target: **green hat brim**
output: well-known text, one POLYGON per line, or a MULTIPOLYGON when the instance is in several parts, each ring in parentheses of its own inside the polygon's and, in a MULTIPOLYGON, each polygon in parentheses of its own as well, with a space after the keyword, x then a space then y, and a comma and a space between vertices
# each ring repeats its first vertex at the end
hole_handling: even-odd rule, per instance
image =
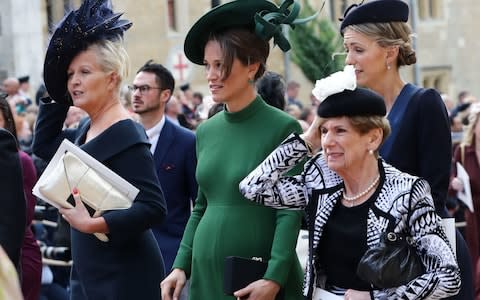
POLYGON ((265 10, 272 11, 278 8, 273 2, 262 0, 236 0, 219 6, 211 10, 201 17, 190 29, 186 36, 184 44, 184 51, 187 58, 192 62, 199 65, 203 65, 204 57, 204 49, 211 32, 217 32, 234 27, 244 27, 253 31, 255 26, 254 17, 256 13, 265 10))

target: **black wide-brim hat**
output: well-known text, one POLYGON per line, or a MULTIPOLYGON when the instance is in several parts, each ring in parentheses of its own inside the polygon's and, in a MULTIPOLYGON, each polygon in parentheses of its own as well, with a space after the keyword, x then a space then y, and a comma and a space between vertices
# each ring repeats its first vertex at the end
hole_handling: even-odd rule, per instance
POLYGON ((216 7, 208 12, 195 22, 187 34, 184 43, 184 50, 185 54, 189 60, 196 64, 202 65, 204 60, 204 49, 211 32, 218 32, 231 27, 245 27, 253 32, 255 27, 254 17, 257 12, 265 10, 270 11, 277 9, 277 7, 273 2, 262 0, 236 0, 216 7))
POLYGON ((376 93, 368 89, 362 88, 357 88, 353 90, 347 90, 328 96, 325 100, 321 102, 317 110, 318 117, 327 118, 340 117, 345 116, 349 117, 362 116, 386 116, 386 107, 383 98, 376 93))
POLYGON ((409 7, 403 0, 376 0, 375 1, 371 1, 359 5, 353 4, 347 8, 344 14, 340 28, 340 31, 343 36, 343 31, 346 26, 367 23, 376 23, 399 22, 407 22, 409 14, 409 7))
POLYGON ((67 70, 71 62, 77 54, 85 50, 94 43, 104 40, 117 40, 122 38, 124 31, 128 30, 132 24, 129 20, 120 20, 122 13, 113 13, 110 5, 109 0, 85 0, 78 10, 71 11, 58 25, 50 40, 46 53, 44 64, 44 78, 45 86, 51 98, 57 102, 72 105, 72 101, 67 88, 67 70))

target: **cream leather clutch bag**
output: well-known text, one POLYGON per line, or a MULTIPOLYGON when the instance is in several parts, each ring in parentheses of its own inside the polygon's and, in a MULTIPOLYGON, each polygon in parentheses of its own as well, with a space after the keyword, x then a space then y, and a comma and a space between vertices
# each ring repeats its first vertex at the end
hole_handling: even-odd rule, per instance
POLYGON ((83 162, 74 154, 70 152, 66 152, 54 168, 47 178, 49 179, 41 182, 38 188, 43 195, 61 207, 72 208, 71 204, 66 202, 75 186, 80 192, 81 199, 93 209, 101 212, 107 210, 128 209, 133 202, 117 190, 108 182, 101 177, 98 173, 83 162))
MULTIPOLYGON (((74 187, 78 189, 82 201, 95 211, 93 217, 98 217, 105 211, 109 210, 128 209, 140 191, 134 186, 91 156, 76 145, 64 138, 57 151, 33 188, 32 193, 36 196, 57 208, 72 208, 72 205, 67 201, 71 194, 74 187)), ((95 233, 96 237, 103 241, 108 241, 106 234, 95 233)))
MULTIPOLYGON (((93 169, 83 162, 81 159, 71 152, 66 152, 57 162, 49 174, 42 174, 43 180, 38 182, 38 189, 44 197, 48 199, 51 204, 57 207, 69 208, 73 207, 67 200, 70 196, 74 187, 78 189, 82 201, 96 211, 93 217, 97 217, 101 215, 103 211, 111 210, 126 209, 130 207, 133 201, 128 198, 116 189, 93 169)), ((104 233, 93 233, 100 240, 106 242, 110 239, 104 233)))

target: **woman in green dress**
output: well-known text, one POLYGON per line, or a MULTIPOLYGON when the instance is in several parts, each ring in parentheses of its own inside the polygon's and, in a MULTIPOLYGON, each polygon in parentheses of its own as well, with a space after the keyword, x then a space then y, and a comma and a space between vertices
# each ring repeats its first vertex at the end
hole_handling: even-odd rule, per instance
POLYGON ((195 23, 187 35, 184 46, 186 56, 194 63, 205 66, 205 73, 214 102, 224 104, 225 109, 197 127, 197 154, 198 162, 196 175, 199 186, 198 196, 170 274, 161 284, 163 300, 177 299, 187 279, 190 279, 189 300, 222 299, 252 299, 273 300, 282 287, 285 300, 296 300, 302 297, 302 273, 295 250, 302 215, 297 211, 275 210, 245 201, 238 188, 239 182, 250 172, 290 133, 301 131, 299 123, 284 112, 266 104, 255 91, 255 81, 264 74, 269 53, 269 40, 273 37, 275 43, 285 52, 291 47, 280 29, 281 23, 293 21, 298 13, 298 4, 288 0, 280 8, 268 0, 237 0, 222 5, 208 12, 195 23), (255 257, 269 263, 263 278, 253 282, 233 295, 226 295, 223 288, 225 259, 228 255, 249 258, 255 257))

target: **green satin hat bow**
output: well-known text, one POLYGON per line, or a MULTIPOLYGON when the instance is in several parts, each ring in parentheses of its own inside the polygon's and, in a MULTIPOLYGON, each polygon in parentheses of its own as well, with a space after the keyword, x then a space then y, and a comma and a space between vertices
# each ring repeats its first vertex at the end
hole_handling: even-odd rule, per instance
POLYGON ((254 17, 255 25, 255 31, 256 35, 263 39, 269 41, 273 36, 274 40, 274 44, 279 46, 280 49, 285 52, 291 49, 291 45, 283 33, 282 28, 282 24, 289 25, 293 30, 297 24, 303 24, 315 18, 318 14, 318 12, 311 16, 303 19, 296 19, 300 11, 300 5, 293 0, 285 0, 276 11, 272 11, 264 10, 256 13, 254 17), (290 5, 293 7, 289 10, 290 5))

